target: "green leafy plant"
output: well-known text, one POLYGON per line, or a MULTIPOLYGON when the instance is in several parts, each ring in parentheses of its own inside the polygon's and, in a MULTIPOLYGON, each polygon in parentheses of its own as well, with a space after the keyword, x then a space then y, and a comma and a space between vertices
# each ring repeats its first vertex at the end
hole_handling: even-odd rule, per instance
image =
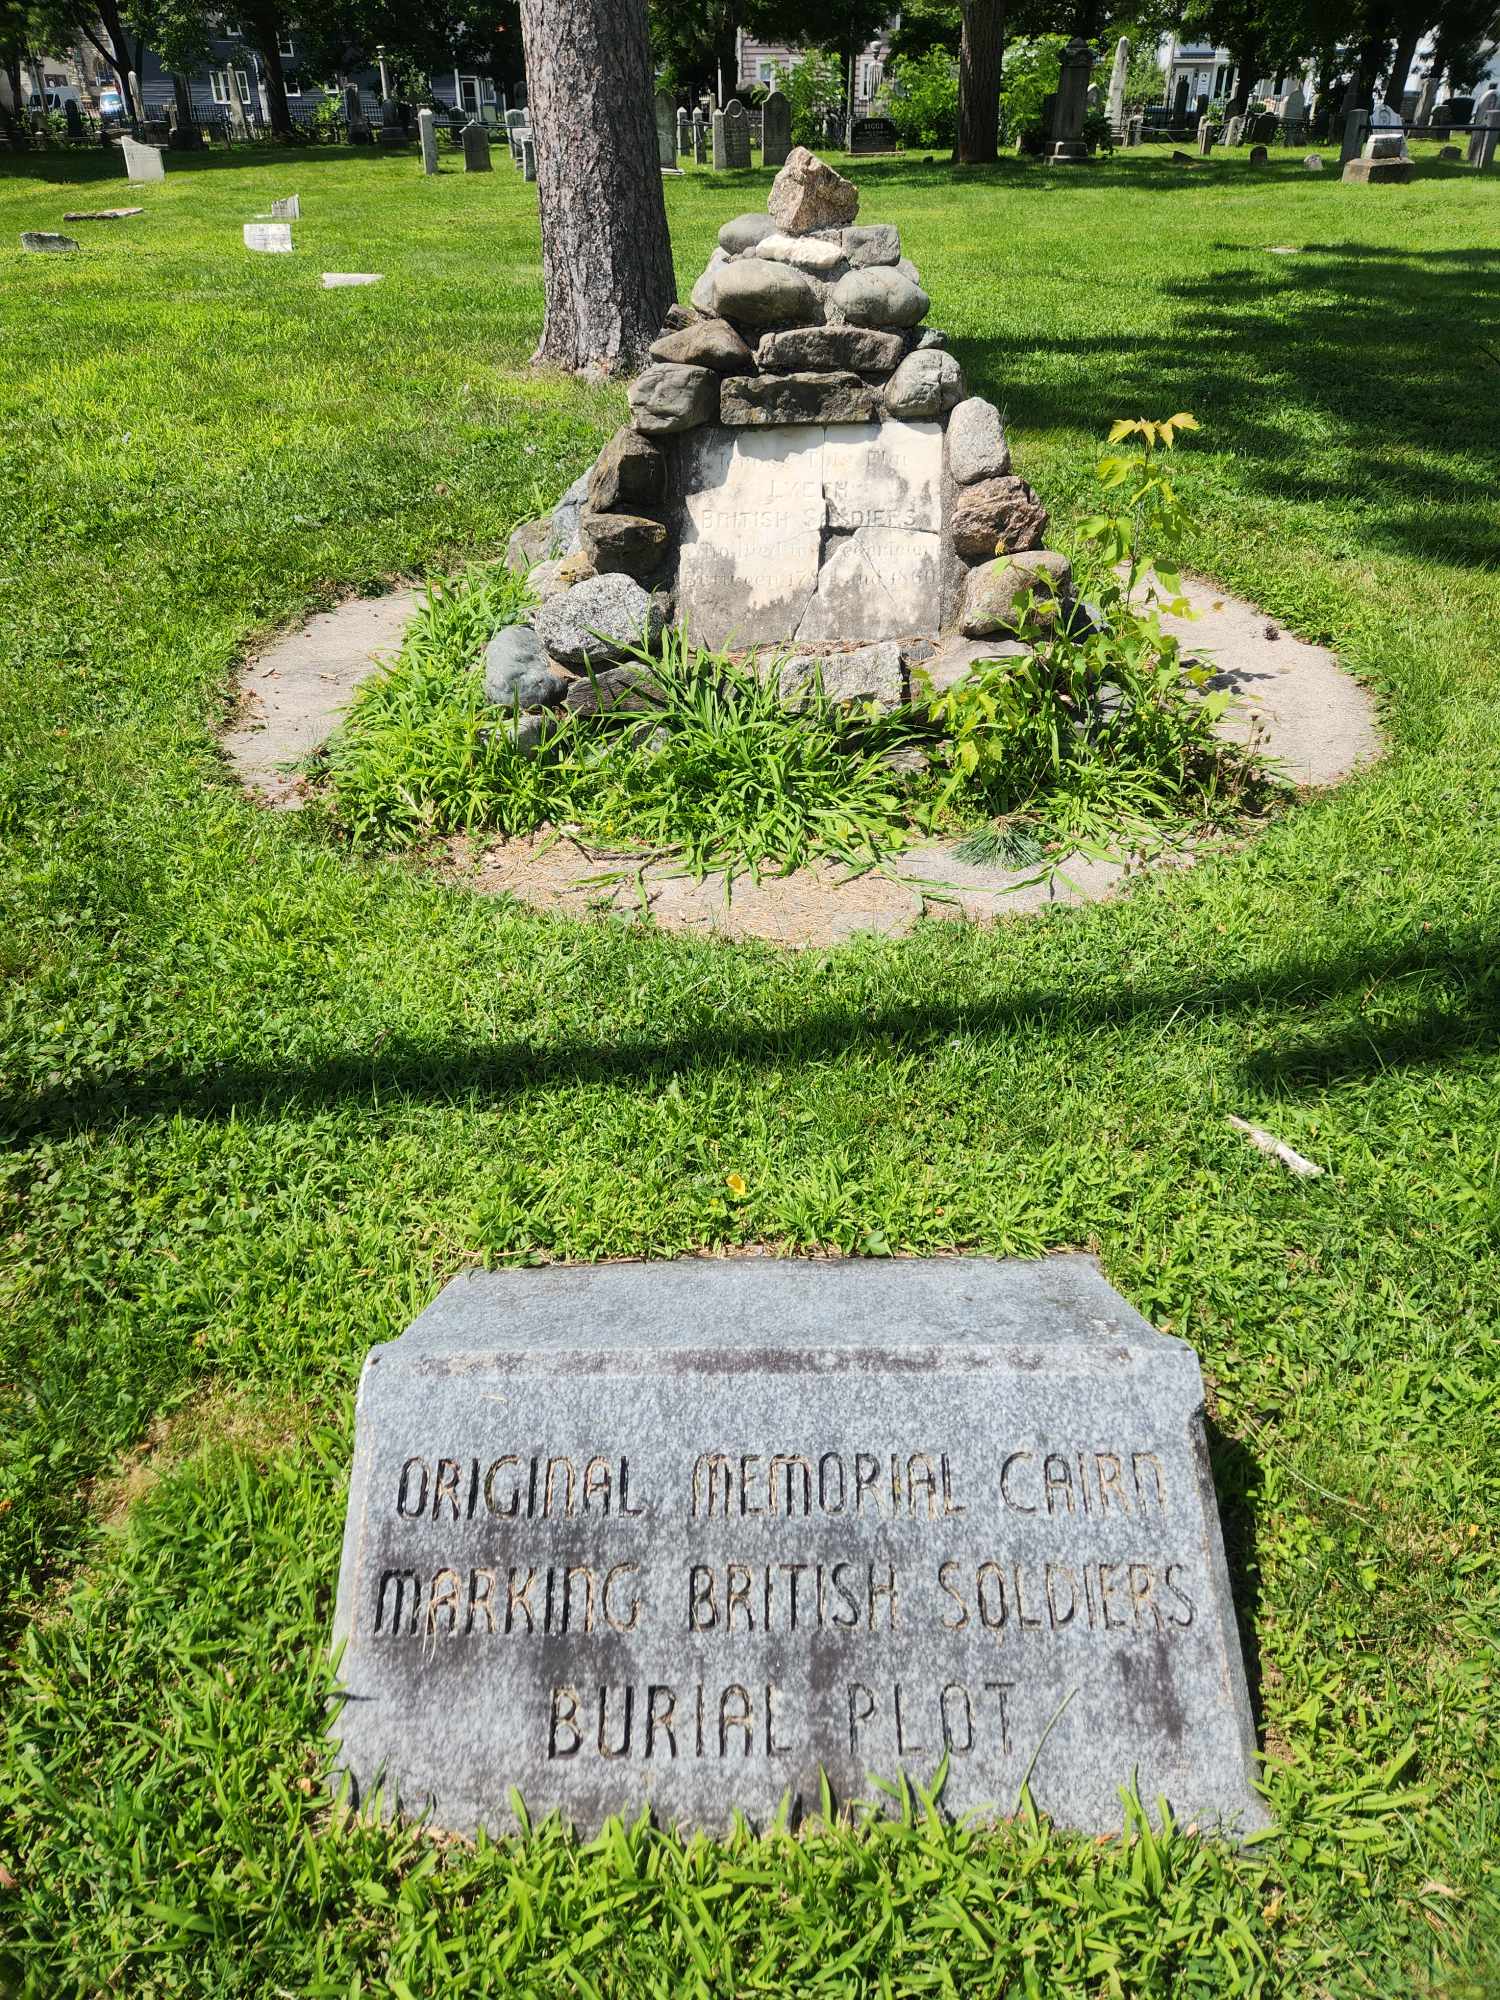
POLYGON ((1161 461, 1178 432, 1199 428, 1190 414, 1163 420, 1123 420, 1112 426, 1110 445, 1137 439, 1134 449, 1101 458, 1096 474, 1118 511, 1090 515, 1079 524, 1076 575, 1085 603, 1062 599, 1044 571, 1018 599, 1013 629, 1030 653, 977 664, 965 678, 931 698, 930 714, 945 734, 949 775, 941 803, 977 799, 992 813, 1030 816, 1059 837, 1108 839, 1123 829, 1136 838, 1165 821, 1213 817, 1242 807, 1260 794, 1263 781, 1243 750, 1221 740, 1214 730, 1231 697, 1211 690, 1208 669, 1182 661, 1178 641, 1161 624, 1164 613, 1189 614, 1173 562, 1185 524, 1182 502, 1161 461))
POLYGON ((949 52, 936 46, 920 55, 902 59, 893 64, 886 111, 906 144, 914 146, 945 147, 953 145, 957 130, 958 102, 957 66, 949 52))
POLYGON ((816 685, 798 709, 780 698, 778 658, 740 663, 670 632, 657 648, 631 656, 647 672, 634 706, 584 719, 562 716, 538 755, 517 747, 505 712, 485 700, 479 659, 494 629, 521 616, 527 601, 523 583, 493 567, 464 578, 436 580, 393 665, 361 690, 325 755, 333 814, 359 846, 404 845, 481 827, 512 837, 566 824, 587 841, 630 853, 677 857, 690 872, 789 870, 820 857, 866 868, 913 836, 915 781, 892 771, 884 758, 910 743, 919 726, 910 715, 832 703, 816 685))
POLYGON ((827 49, 811 48, 801 53, 793 63, 778 68, 778 85, 789 101, 792 133, 795 144, 815 146, 823 144, 825 115, 842 107, 844 93, 844 72, 837 54, 827 49))

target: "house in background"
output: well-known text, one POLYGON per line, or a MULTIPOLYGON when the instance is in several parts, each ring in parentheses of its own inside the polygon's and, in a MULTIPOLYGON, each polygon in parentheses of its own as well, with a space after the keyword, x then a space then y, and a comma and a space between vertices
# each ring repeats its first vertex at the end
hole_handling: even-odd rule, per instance
MULTIPOLYGON (((794 66, 802 51, 789 45, 762 42, 740 29, 737 33, 738 73, 735 86, 742 90, 758 84, 766 88, 775 87, 780 74, 794 66)), ((867 115, 881 88, 890 49, 890 38, 899 24, 900 15, 895 15, 882 31, 859 52, 854 63, 854 108, 856 117, 867 115)))

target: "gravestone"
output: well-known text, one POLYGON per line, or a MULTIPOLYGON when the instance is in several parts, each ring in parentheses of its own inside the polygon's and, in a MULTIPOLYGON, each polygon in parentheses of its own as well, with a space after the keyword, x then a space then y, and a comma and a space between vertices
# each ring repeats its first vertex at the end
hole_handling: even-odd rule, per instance
POLYGON ((891 120, 879 117, 866 117, 851 120, 848 149, 852 154, 863 155, 892 153, 900 150, 900 138, 898 130, 891 120))
POLYGON ((1135 113, 1129 118, 1126 145, 1131 148, 1139 147, 1143 143, 1144 129, 1144 116, 1140 113, 1135 113))
POLYGON ((1248 163, 1252 168, 1266 167, 1269 163, 1269 156, 1268 149, 1262 145, 1251 147, 1248 163))
POLYGON ((1359 157, 1370 131, 1370 113, 1366 108, 1355 107, 1345 117, 1340 156, 1341 168, 1359 157))
POLYGON ((463 128, 462 138, 465 172, 492 172, 490 140, 487 128, 481 121, 473 120, 463 128))
POLYGON ((1254 1736, 1205 1439, 1202 1380, 1192 1348, 1151 1328, 1083 1256, 1037 1262, 737 1260, 504 1271, 456 1279, 398 1341, 371 1351, 362 1375, 334 1636, 348 1697, 331 1726, 355 1803, 429 1814, 436 1829, 509 1831, 512 1787, 535 1819, 554 1809, 585 1832, 649 1803, 663 1822, 723 1830, 737 1808, 754 1822, 818 1807, 824 1773, 837 1802, 870 1795, 869 1777, 930 1779, 946 1755, 945 1807, 954 1813, 1013 1813, 1023 1784, 1060 1826, 1117 1833, 1123 1784, 1206 1832, 1247 1833, 1267 1819, 1252 1786, 1254 1736))
POLYGON ((164 156, 160 149, 139 142, 128 135, 122 135, 121 146, 127 177, 132 183, 159 182, 165 178, 164 156))
POLYGON ((1419 127, 1426 127, 1430 123, 1438 89, 1440 85, 1440 76, 1433 72, 1423 80, 1418 96, 1412 122, 1419 127))
POLYGON ((1213 151, 1214 137, 1211 121, 1206 117, 1199 121, 1197 133, 1197 142, 1198 152, 1201 157, 1206 157, 1213 151))
POLYGON ((522 142, 521 151, 521 171, 523 182, 535 182, 537 178, 537 169, 534 137, 528 132, 522 142))
POLYGON ((270 254, 289 254, 293 249, 291 225, 284 222, 251 222, 243 225, 243 240, 246 248, 258 252, 270 254))
POLYGON ((74 99, 70 98, 65 101, 63 108, 65 119, 66 135, 69 139, 78 140, 84 136, 84 127, 81 112, 78 105, 74 99))
POLYGON ((728 166, 728 141, 725 126, 725 114, 716 110, 712 114, 712 166, 715 171, 725 171, 728 166))
POLYGON ((300 220, 300 196, 294 195, 286 198, 273 198, 271 206, 270 219, 283 221, 300 220))
POLYGON ((425 175, 432 176, 438 174, 437 120, 435 110, 424 108, 418 112, 418 128, 422 170, 425 175))
POLYGON ((676 166, 675 126, 676 112, 672 96, 664 91, 658 91, 654 97, 653 104, 659 167, 670 169, 676 166))
POLYGON ((1049 164, 1074 164, 1087 162, 1089 152, 1081 137, 1086 113, 1088 88, 1093 58, 1089 45, 1076 36, 1062 51, 1059 82, 1050 129, 1052 143, 1048 156, 1049 164))
POLYGON ((789 101, 781 90, 773 90, 766 99, 762 111, 762 165, 779 167, 785 164, 791 145, 791 113, 789 101))
POLYGON ((1107 102, 1107 115, 1112 133, 1118 134, 1123 131, 1125 119, 1125 98, 1131 47, 1129 39, 1123 36, 1118 41, 1112 65, 1107 102))
POLYGON ((691 122, 686 108, 679 108, 676 117, 676 152, 679 158, 689 153, 691 149, 691 122))
POLYGON ((51 254, 65 254, 80 250, 78 240, 60 232, 40 231, 23 231, 19 233, 22 251, 51 254))
POLYGON ((407 134, 402 121, 399 102, 393 98, 382 99, 379 141, 381 145, 391 147, 403 145, 407 142, 407 134))
POLYGON ((1495 92, 1486 92, 1475 102, 1472 113, 1472 128, 1469 133, 1466 148, 1466 160, 1471 165, 1479 165, 1484 133, 1491 110, 1496 108, 1495 92))
POLYGON ((1500 143, 1500 110, 1492 109, 1485 114, 1485 119, 1476 136, 1478 142, 1474 152, 1473 164, 1477 171, 1489 171, 1494 165, 1497 155, 1497 147, 1500 143))
POLYGON ((1179 126, 1187 122, 1188 101, 1190 89, 1190 79, 1185 76, 1179 79, 1173 102, 1173 124, 1179 126))
POLYGON ((249 112, 239 81, 239 72, 232 61, 226 72, 229 97, 228 112, 229 126, 234 138, 243 142, 249 139, 251 126, 249 112))
POLYGON ((350 144, 370 144, 370 126, 364 114, 358 87, 352 84, 345 87, 343 94, 345 125, 350 144))
POLYGON ((705 115, 700 111, 695 111, 692 121, 692 150, 695 164, 704 166, 707 156, 707 144, 708 124, 705 115))
POLYGON ((724 108, 723 123, 726 165, 730 169, 748 169, 751 164, 751 152, 749 120, 744 107, 739 100, 731 98, 724 108))

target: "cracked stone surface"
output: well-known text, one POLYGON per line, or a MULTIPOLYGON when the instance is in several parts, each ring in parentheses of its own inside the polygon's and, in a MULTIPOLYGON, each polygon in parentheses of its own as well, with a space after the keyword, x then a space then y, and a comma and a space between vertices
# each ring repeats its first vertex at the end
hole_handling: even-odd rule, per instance
POLYGON ((752 430, 705 429, 685 440, 682 461, 683 499, 678 584, 680 613, 695 638, 711 646, 765 644, 791 640, 873 642, 937 629, 942 579, 942 431, 938 423, 887 423, 773 426, 752 430))

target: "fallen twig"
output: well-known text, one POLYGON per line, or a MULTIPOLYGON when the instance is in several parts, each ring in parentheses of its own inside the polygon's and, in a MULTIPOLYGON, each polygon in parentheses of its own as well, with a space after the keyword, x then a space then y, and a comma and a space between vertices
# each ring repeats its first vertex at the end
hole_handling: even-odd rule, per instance
POLYGON ((1265 1129, 1233 1114, 1227 1114, 1229 1123, 1245 1135, 1258 1150, 1281 1161, 1289 1170, 1300 1177, 1319 1177, 1325 1170, 1299 1153, 1265 1129))

